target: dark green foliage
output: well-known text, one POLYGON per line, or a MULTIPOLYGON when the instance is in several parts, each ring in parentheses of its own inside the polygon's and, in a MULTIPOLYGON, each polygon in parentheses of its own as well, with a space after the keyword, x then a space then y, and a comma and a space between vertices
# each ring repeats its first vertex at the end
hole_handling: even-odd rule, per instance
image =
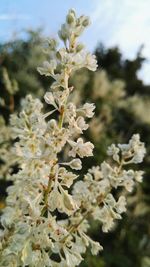
POLYGON ((14 109, 17 109, 20 104, 20 99, 26 96, 28 93, 36 95, 34 96, 39 96, 43 95, 43 90, 49 86, 49 80, 45 79, 37 72, 37 68, 47 57, 42 51, 42 47, 44 43, 44 39, 42 35, 41 29, 36 32, 32 31, 27 31, 25 40, 19 39, 2 44, 0 44, 0 97, 4 97, 7 107, 2 109, 3 115, 8 118, 10 110, 10 96, 6 89, 3 77, 3 72, 5 68, 8 73, 9 77, 12 82, 13 78, 16 82, 19 90, 16 93, 14 99, 15 105, 14 109))
POLYGON ((138 93, 142 95, 145 94, 149 94, 150 90, 150 85, 144 85, 143 81, 142 80, 138 78, 138 71, 141 69, 143 61, 145 60, 142 55, 142 45, 138 52, 136 58, 132 60, 127 59, 123 59, 123 57, 118 47, 111 48, 109 49, 105 49, 103 45, 101 43, 97 48, 95 52, 98 62, 98 66, 103 68, 103 69, 107 70, 108 74, 111 79, 117 79, 115 78, 123 79, 126 83, 126 91, 127 91, 129 95, 133 95, 134 93, 138 93))

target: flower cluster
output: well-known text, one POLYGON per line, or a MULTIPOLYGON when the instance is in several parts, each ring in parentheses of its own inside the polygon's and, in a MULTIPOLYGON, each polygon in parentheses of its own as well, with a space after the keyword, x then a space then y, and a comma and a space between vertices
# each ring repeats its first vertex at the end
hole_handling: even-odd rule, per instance
POLYGON ((120 187, 125 188, 128 192, 132 192, 135 182, 142 182, 143 171, 135 171, 131 169, 127 170, 123 167, 133 162, 135 163, 139 163, 142 161, 145 154, 145 149, 144 144, 139 139, 139 135, 135 134, 131 139, 127 145, 121 145, 115 146, 113 143, 108 149, 108 155, 112 156, 113 160, 117 162, 112 168, 107 162, 103 162, 100 166, 94 167, 88 171, 83 180, 78 182, 74 185, 73 194, 79 206, 83 208, 83 210, 89 210, 93 218, 101 222, 103 231, 106 232, 111 229, 114 223, 115 219, 121 219, 121 215, 126 209, 126 200, 124 196, 120 195, 119 199, 116 201, 111 192, 113 188, 116 189, 120 187))
POLYGON ((78 42, 78 37, 89 24, 89 20, 86 16, 77 17, 74 10, 70 10, 63 25, 58 33, 59 37, 64 43, 64 48, 59 48, 55 39, 48 40, 48 46, 44 51, 49 54, 50 60, 37 69, 43 75, 52 77, 54 81, 51 87, 51 91, 46 93, 44 97, 45 101, 50 107, 50 111, 44 114, 42 110, 43 104, 37 99, 33 99, 30 94, 22 103, 22 110, 19 115, 12 115, 11 121, 14 137, 16 141, 14 151, 19 160, 19 172, 10 176, 13 183, 8 189, 8 196, 1 220, 3 229, 0 233, 0 267, 17 267, 24 266, 35 267, 77 267, 83 259, 82 256, 85 252, 87 247, 90 246, 92 254, 96 255, 102 248, 100 244, 89 237, 87 232, 90 225, 88 221, 90 217, 100 221, 103 231, 107 232, 113 225, 115 220, 121 218, 121 214, 126 210, 126 197, 120 196, 116 201, 111 192, 113 188, 124 187, 130 192, 136 180, 141 182, 143 173, 124 168, 127 164, 142 162, 145 152, 144 144, 139 139, 139 135, 134 135, 127 145, 113 145, 108 149, 108 153, 114 160, 115 164, 111 166, 104 161, 100 166, 91 168, 83 179, 79 179, 77 171, 82 168, 82 158, 92 156, 94 147, 91 142, 87 142, 80 136, 88 127, 86 120, 94 115, 94 104, 87 103, 80 107, 76 107, 74 103, 68 100, 73 87, 69 85, 69 78, 74 71, 84 67, 95 72, 97 65, 95 57, 85 50, 83 45, 78 42), (68 157, 64 163, 62 153, 66 146, 68 150, 68 157))

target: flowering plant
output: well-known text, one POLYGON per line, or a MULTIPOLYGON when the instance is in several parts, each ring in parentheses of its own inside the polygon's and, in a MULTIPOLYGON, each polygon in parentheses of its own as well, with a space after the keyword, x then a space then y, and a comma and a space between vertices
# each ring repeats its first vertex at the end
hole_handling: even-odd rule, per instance
POLYGON ((1 218, 3 229, 0 233, 0 267, 17 267, 24 266, 35 267, 74 267, 79 265, 88 246, 90 246, 92 255, 96 255, 103 248, 100 244, 90 238, 88 234, 89 225, 89 217, 101 222, 103 232, 107 232, 113 227, 115 220, 121 219, 121 215, 126 209, 126 198, 120 193, 118 200, 111 194, 112 190, 122 187, 131 192, 136 181, 141 183, 143 172, 125 168, 129 164, 142 162, 145 152, 145 147, 137 133, 133 136, 127 145, 113 144, 108 148, 108 155, 114 160, 112 166, 105 161, 99 166, 90 168, 82 179, 79 179, 78 171, 82 168, 81 158, 92 156, 94 147, 91 142, 87 142, 80 136, 88 127, 86 119, 94 116, 94 104, 87 103, 77 108, 74 103, 70 101, 70 94, 74 89, 69 83, 69 79, 74 71, 84 67, 92 71, 96 71, 97 65, 95 57, 85 50, 84 45, 78 42, 78 38, 89 23, 89 18, 84 16, 77 17, 74 10, 70 10, 63 25, 58 33, 59 37, 64 43, 64 47, 60 49, 55 39, 48 40, 48 45, 44 52, 49 54, 50 60, 43 63, 43 67, 37 68, 41 75, 50 76, 54 79, 50 92, 46 92, 44 97, 45 101, 50 107, 50 111, 44 114, 42 110, 43 105, 39 99, 34 99, 29 94, 22 103, 22 110, 19 115, 11 115, 11 122, 14 138, 18 138, 15 144, 14 152, 18 159, 19 171, 9 178, 14 182, 8 189, 8 196, 6 202, 6 207, 1 218), (67 146, 68 158, 64 162, 62 153, 67 146))

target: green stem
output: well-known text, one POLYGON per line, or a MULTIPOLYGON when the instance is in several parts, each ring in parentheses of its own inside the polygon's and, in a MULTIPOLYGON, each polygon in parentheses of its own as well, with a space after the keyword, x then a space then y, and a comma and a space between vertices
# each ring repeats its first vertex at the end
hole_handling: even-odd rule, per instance
POLYGON ((68 235, 64 237, 61 241, 63 244, 70 235, 71 234, 78 229, 78 228, 84 220, 88 217, 92 210, 89 211, 86 211, 82 218, 79 222, 80 223, 76 223, 78 224, 72 226, 69 230, 69 231, 68 235))
POLYGON ((47 189, 45 190, 44 199, 44 206, 41 212, 41 216, 44 216, 45 212, 46 212, 48 203, 48 197, 51 187, 53 177, 51 176, 49 176, 49 179, 47 189))
POLYGON ((10 103, 9 108, 11 113, 15 112, 14 111, 15 104, 14 101, 14 96, 12 95, 10 95, 10 103))
POLYGON ((59 119, 58 125, 60 129, 61 129, 63 125, 64 115, 64 108, 65 110, 64 105, 61 109, 59 119))
POLYGON ((61 106, 59 120, 58 125, 60 129, 62 128, 64 119, 64 115, 67 102, 67 101, 69 94, 68 82, 69 76, 67 73, 66 76, 65 81, 66 79, 66 84, 65 88, 68 93, 63 105, 61 106))

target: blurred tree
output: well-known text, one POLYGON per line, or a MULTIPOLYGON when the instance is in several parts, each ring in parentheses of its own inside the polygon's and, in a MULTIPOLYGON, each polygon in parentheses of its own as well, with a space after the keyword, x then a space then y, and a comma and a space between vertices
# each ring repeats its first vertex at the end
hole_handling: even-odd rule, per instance
POLYGON ((116 79, 116 78, 124 80, 126 83, 126 90, 128 93, 128 95, 133 95, 134 93, 138 93, 142 95, 149 94, 150 90, 150 85, 144 85, 143 81, 139 78, 138 77, 138 73, 141 68, 143 63, 145 59, 142 55, 142 50, 143 46, 140 47, 135 59, 131 60, 127 59, 123 59, 123 57, 118 47, 111 48, 107 49, 101 44, 99 44, 95 51, 96 56, 98 61, 98 67, 107 70, 110 79, 116 79))
POLYGON ((35 31, 30 30, 26 32, 26 39, 17 39, 13 41, 7 42, 9 43, 0 44, 0 88, 1 92, 0 96, 5 100, 6 104, 4 107, 2 104, 1 110, 7 121, 9 114, 12 110, 9 109, 11 100, 10 97, 10 90, 7 88, 10 87, 10 81, 12 82, 11 87, 17 86, 18 90, 15 93, 15 99, 14 101, 15 109, 18 108, 19 102, 20 104, 20 99, 24 97, 29 93, 40 96, 43 95, 43 90, 49 86, 47 80, 40 76, 37 71, 37 66, 39 66, 44 59, 46 61, 47 55, 41 52, 41 48, 44 43, 44 39, 42 35, 42 29, 35 31))

